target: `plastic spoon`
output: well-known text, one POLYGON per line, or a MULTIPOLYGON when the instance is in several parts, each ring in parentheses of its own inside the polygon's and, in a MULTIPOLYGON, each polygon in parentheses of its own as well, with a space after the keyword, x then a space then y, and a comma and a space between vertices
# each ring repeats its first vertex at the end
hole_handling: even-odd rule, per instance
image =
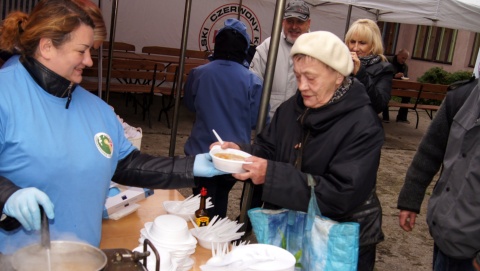
POLYGON ((212 129, 213 132, 217 139, 220 143, 222 146, 224 142, 214 129, 212 129))

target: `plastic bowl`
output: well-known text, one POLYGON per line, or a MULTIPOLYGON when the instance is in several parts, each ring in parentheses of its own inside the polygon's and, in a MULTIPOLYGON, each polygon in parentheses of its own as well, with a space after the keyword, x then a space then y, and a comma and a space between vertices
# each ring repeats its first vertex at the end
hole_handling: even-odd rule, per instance
POLYGON ((155 219, 151 225, 148 221, 145 226, 148 234, 156 240, 160 240, 164 242, 183 242, 189 239, 189 235, 188 228, 186 221, 179 217, 174 215, 170 215, 161 215, 155 218, 155 219))
POLYGON ((214 249, 218 247, 218 245, 222 248, 225 244, 230 242, 230 240, 212 240, 200 238, 198 237, 198 233, 197 229, 193 228, 191 229, 190 230, 191 234, 197 239, 199 245, 204 248, 208 249, 212 249, 212 245, 214 249))
POLYGON ((223 149, 217 145, 210 150, 210 154, 212 158, 213 163, 216 169, 229 173, 242 173, 247 172, 241 167, 245 164, 250 164, 251 162, 242 161, 238 160, 226 159, 215 156, 220 153, 225 154, 229 154, 236 155, 240 156, 244 158, 251 156, 250 154, 240 150, 234 149, 223 149))

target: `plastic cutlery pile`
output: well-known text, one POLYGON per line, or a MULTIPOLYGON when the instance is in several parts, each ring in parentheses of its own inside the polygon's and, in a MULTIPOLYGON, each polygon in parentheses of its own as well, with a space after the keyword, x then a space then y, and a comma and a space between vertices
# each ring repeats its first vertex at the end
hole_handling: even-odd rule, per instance
MULTIPOLYGON (((170 211, 174 213, 193 213, 199 208, 200 202, 200 193, 195 196, 191 195, 184 200, 179 202, 175 205, 171 207, 170 211)), ((211 201, 211 197, 207 197, 206 207, 207 209, 212 207, 214 206, 211 201)))
POLYGON ((243 225, 243 223, 238 223, 227 218, 221 218, 220 220, 218 216, 214 216, 210 222, 207 227, 197 227, 195 223, 191 222, 195 225, 194 234, 195 236, 200 239, 218 242, 230 241, 235 240, 239 238, 244 235, 244 232, 237 232, 243 225))

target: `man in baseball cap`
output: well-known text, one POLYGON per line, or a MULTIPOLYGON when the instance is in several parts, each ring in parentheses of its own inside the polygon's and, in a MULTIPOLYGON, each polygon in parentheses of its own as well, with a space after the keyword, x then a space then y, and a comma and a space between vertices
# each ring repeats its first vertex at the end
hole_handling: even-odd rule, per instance
POLYGON ((294 17, 299 19, 302 21, 307 21, 310 17, 310 13, 309 6, 303 1, 298 0, 294 0, 294 1, 288 3, 285 9, 284 18, 285 19, 294 17))

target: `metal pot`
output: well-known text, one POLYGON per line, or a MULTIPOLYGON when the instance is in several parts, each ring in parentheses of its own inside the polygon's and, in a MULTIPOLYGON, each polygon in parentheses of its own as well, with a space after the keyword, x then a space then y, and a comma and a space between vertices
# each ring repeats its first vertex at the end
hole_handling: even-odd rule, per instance
MULTIPOLYGON (((62 271, 66 270, 73 271, 99 271, 104 269, 107 262, 107 258, 104 252, 95 247, 85 243, 69 241, 52 241, 50 251, 50 271, 62 271)), ((45 270, 49 270, 48 265, 48 258, 47 253, 48 251, 39 244, 35 244, 20 249, 12 255, 12 265, 15 271, 45 270)))

